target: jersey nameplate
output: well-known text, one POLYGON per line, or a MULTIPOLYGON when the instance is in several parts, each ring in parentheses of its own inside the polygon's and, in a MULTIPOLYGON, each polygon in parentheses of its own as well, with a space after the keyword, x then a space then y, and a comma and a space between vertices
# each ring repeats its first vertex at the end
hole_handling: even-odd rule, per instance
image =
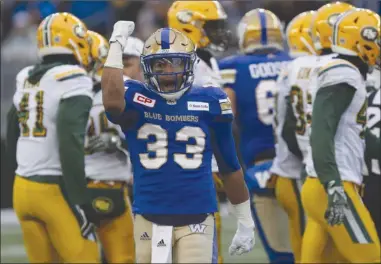
POLYGON ((141 104, 148 107, 153 108, 157 100, 151 99, 139 93, 135 93, 133 100, 135 102, 139 104, 141 104))
POLYGON ((193 111, 209 111, 209 103, 201 102, 195 102, 189 101, 187 106, 188 110, 193 111))

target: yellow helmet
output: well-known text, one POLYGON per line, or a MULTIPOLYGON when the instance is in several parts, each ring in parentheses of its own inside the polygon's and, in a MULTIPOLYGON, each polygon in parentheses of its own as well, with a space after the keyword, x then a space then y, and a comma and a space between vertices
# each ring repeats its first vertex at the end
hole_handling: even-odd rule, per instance
POLYGON ((246 13, 240 21, 237 29, 239 45, 241 52, 245 53, 249 53, 254 51, 254 50, 266 48, 274 48, 283 50, 283 42, 284 38, 283 33, 283 28, 280 20, 275 14, 268 10, 258 8, 250 11, 246 13))
POLYGON ((313 43, 311 33, 311 24, 313 17, 316 12, 314 11, 306 11, 294 17, 288 25, 286 31, 287 42, 291 55, 295 56, 302 55, 315 54, 315 51, 313 47, 313 43))
POLYGON ((226 49, 229 43, 230 32, 227 27, 227 16, 221 4, 217 1, 175 1, 169 9, 167 14, 169 27, 176 29, 183 33, 193 41, 197 47, 202 48, 210 47, 215 50, 222 51, 226 49))
POLYGON ((109 49, 109 44, 108 42, 103 36, 96 32, 88 30, 88 34, 90 39, 90 51, 92 62, 92 64, 90 70, 91 74, 93 78, 96 82, 100 82, 103 70, 103 66, 106 60, 109 49))
POLYGON ((337 53, 347 55, 360 57, 367 65, 380 67, 380 55, 381 37, 380 26, 381 28, 380 16, 374 12, 366 9, 354 9, 339 16, 334 26, 332 38, 332 50, 337 53))
POLYGON ((90 64, 90 51, 89 42, 86 25, 79 19, 73 15, 68 13, 54 13, 45 18, 40 24, 37 30, 37 41, 39 53, 41 57, 54 54, 73 54, 80 64, 86 67, 90 64))
POLYGON ((351 9, 354 9, 355 7, 347 3, 341 2, 330 3, 325 5, 321 7, 317 10, 311 25, 312 37, 314 43, 314 47, 319 55, 323 49, 327 49, 331 48, 331 38, 333 30, 333 26, 338 16, 343 13, 351 9))
POLYGON ((149 37, 145 43, 141 57, 141 62, 145 79, 147 83, 147 88, 153 91, 168 100, 176 100, 186 92, 192 85, 194 78, 193 70, 196 59, 195 49, 196 50, 194 43, 184 34, 177 30, 169 28, 163 28, 158 30, 149 37))

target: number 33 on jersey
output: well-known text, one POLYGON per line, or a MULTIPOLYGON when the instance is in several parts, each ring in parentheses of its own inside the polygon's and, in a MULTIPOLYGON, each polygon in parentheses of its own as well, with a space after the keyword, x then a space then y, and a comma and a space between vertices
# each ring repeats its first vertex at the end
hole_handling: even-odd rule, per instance
POLYGON ((135 196, 134 209, 136 213, 149 213, 166 214, 170 213, 187 214, 217 211, 216 203, 212 204, 204 202, 215 196, 211 167, 212 153, 216 145, 221 155, 220 164, 226 163, 234 171, 239 169, 239 164, 235 155, 234 142, 226 142, 231 136, 219 136, 227 132, 231 134, 231 124, 233 117, 230 102, 225 94, 220 88, 210 87, 193 87, 176 102, 168 102, 158 95, 145 88, 144 84, 134 81, 128 81, 124 84, 127 88, 125 95, 126 107, 124 113, 117 120, 108 114, 110 120, 120 124, 126 136, 134 169, 134 192, 141 194, 151 192, 154 188, 156 196, 140 195, 135 196), (179 201, 179 205, 173 205, 180 197, 192 197, 191 201, 179 201), (199 207, 195 208, 195 200, 198 200, 199 207), (162 200, 158 206, 157 196, 162 200), (179 195, 180 190, 185 193, 179 195))

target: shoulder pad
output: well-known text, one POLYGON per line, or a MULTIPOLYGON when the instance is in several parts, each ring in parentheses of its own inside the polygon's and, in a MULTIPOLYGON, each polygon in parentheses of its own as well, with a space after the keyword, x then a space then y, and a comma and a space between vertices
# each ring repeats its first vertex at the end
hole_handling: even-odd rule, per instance
POLYGON ((240 58, 242 58, 242 56, 234 55, 223 59, 219 61, 220 73, 223 85, 230 84, 234 84, 236 80, 237 70, 237 66, 241 65, 240 64, 240 58))
POLYGON ((127 79, 124 83, 125 89, 132 88, 136 88, 140 89, 141 88, 145 88, 145 84, 139 81, 131 79, 127 79))
POLYGON ((72 65, 65 65, 61 66, 55 67, 52 69, 51 70, 55 80, 60 82, 76 78, 82 76, 87 76, 87 72, 82 68, 78 66, 72 65))
POLYGON ((345 60, 339 59, 333 59, 333 60, 324 65, 325 66, 320 67, 318 75, 320 76, 327 72, 331 70, 341 68, 339 69, 347 68, 351 69, 357 72, 359 72, 356 66, 355 66, 351 63, 345 60))
POLYGON ((292 58, 290 54, 288 52, 282 51, 280 54, 287 59, 292 60, 292 58))
POLYGON ((318 77, 319 87, 331 86, 340 83, 346 83, 353 87, 357 89, 359 85, 363 80, 363 78, 356 66, 349 62, 341 59, 335 59, 320 67, 318 73, 318 77))
POLYGON ((192 95, 202 96, 207 98, 210 100, 222 98, 226 98, 227 95, 226 94, 223 89, 214 85, 210 84, 211 85, 205 84, 207 85, 199 86, 194 86, 190 89, 189 94, 192 95))
POLYGON ((24 68, 17 74, 16 79, 16 88, 20 87, 18 86, 20 85, 24 85, 24 83, 28 76, 29 71, 35 66, 29 66, 24 68))
POLYGON ((238 56, 236 55, 232 55, 230 56, 229 56, 218 61, 220 69, 221 68, 227 68, 234 67, 235 62, 236 62, 238 56))

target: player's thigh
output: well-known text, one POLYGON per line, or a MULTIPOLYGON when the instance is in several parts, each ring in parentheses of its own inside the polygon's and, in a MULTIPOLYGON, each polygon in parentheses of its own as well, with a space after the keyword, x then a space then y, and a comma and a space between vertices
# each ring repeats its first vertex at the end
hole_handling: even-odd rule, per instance
POLYGON ((99 259, 98 247, 93 234, 86 238, 82 235, 80 226, 82 225, 78 212, 72 207, 69 204, 64 197, 58 185, 53 194, 47 200, 44 207, 47 211, 41 211, 39 218, 44 219, 45 225, 51 240, 58 253, 65 262, 77 262, 96 263, 99 259))
POLYGON ((218 253, 216 237, 215 222, 213 215, 209 215, 202 223, 186 226, 180 227, 176 227, 174 230, 173 261, 175 263, 217 263, 218 259, 218 253))
POLYGON ((313 219, 309 218, 307 222, 306 228, 303 236, 302 245, 301 258, 300 263, 345 263, 347 262, 341 255, 335 246, 324 226, 317 222, 313 219))
POLYGON ((321 263, 348 263, 348 262, 340 253, 334 243, 331 237, 328 237, 322 256, 321 263))
MULTIPOLYGON (((35 248, 38 244, 42 249, 36 252, 44 252, 45 257, 56 253, 50 253, 53 247, 64 261, 66 256, 75 256, 79 246, 71 239, 73 229, 69 228, 71 224, 71 219, 75 217, 64 199, 58 184, 52 184, 37 182, 17 176, 15 182, 14 191, 14 203, 16 212, 20 220, 23 231, 25 234, 25 242, 27 246, 35 248), (50 246, 44 246, 48 242, 50 246)), ((80 258, 74 260, 83 261, 91 261, 91 258, 80 258)), ((79 232, 79 226, 76 222, 76 228, 79 232)), ((84 238, 80 237, 81 241, 84 238)))
POLYGON ((24 243, 29 261, 32 263, 50 263, 58 261, 58 256, 50 241, 49 235, 43 223, 43 219, 39 219, 35 212, 39 210, 38 205, 46 199, 46 194, 44 190, 47 187, 41 183, 36 183, 16 175, 13 188, 13 207, 18 218, 22 230, 24 243))
POLYGON ((133 220, 131 211, 131 207, 129 201, 127 201, 128 197, 126 197, 126 211, 120 216, 113 219, 102 221, 101 225, 97 230, 106 258, 109 263, 134 263, 135 259, 135 250, 133 232, 133 220))
POLYGON ((274 251, 279 252, 291 252, 291 247, 289 239, 288 217, 285 211, 278 202, 275 197, 269 196, 260 196, 254 194, 252 201, 254 209, 255 209, 254 216, 256 223, 261 229, 263 233, 262 238, 263 243, 267 242, 268 246, 274 251))
POLYGON ((326 212, 328 202, 326 193, 322 185, 318 179, 313 177, 307 177, 302 187, 301 196, 303 208, 306 215, 309 219, 313 219, 323 226, 324 226, 326 222, 324 218, 325 210, 326 212))
POLYGON ((348 182, 344 182, 344 188, 348 199, 349 207, 345 212, 344 224, 339 226, 334 227, 328 226, 328 230, 336 246, 342 255, 350 262, 375 263, 380 263, 381 259, 380 244, 374 223, 367 209, 363 203, 356 187, 353 183, 348 182))
POLYGON ((21 177, 16 175, 15 178, 13 186, 13 208, 16 214, 20 220, 25 217, 29 215, 31 213, 30 211, 28 199, 29 198, 28 187, 28 183, 26 179, 22 179, 21 177))
POLYGON ((137 214, 134 218, 134 231, 135 249, 136 255, 135 253, 136 263, 151 263, 151 253, 152 249, 151 247, 152 241, 151 243, 152 237, 152 222, 151 222, 147 220, 143 217, 141 215, 137 214))
POLYGON ((43 223, 35 220, 29 220, 21 219, 20 224, 23 235, 23 239, 29 262, 32 263, 60 263, 60 259, 49 238, 49 234, 45 228, 43 223))
POLYGON ((328 237, 329 237, 323 225, 314 219, 309 216, 306 226, 302 241, 301 259, 301 263, 322 263, 324 258, 323 253, 327 244, 328 237))
POLYGON ((290 235, 290 239, 295 259, 298 263, 300 257, 302 238, 305 226, 305 219, 304 212, 302 207, 300 193, 298 184, 297 180, 283 177, 278 177, 275 188, 275 194, 277 199, 286 212, 288 216, 289 229, 290 235))

